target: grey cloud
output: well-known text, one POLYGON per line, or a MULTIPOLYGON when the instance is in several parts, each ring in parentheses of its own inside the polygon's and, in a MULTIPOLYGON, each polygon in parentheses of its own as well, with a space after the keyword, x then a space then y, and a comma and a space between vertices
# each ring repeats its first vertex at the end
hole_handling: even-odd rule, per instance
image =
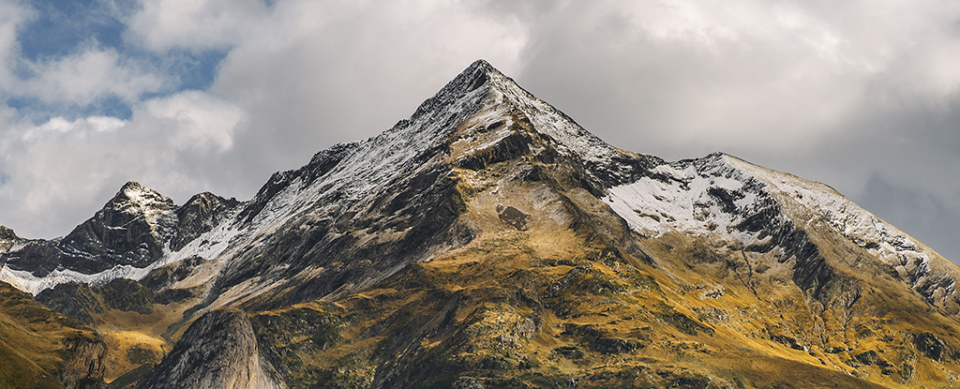
POLYGON ((956 238, 960 232, 960 208, 957 203, 949 204, 940 197, 888 182, 876 174, 871 177, 862 193, 857 200, 858 204, 934 249, 946 258, 960 263, 960 241, 956 238))

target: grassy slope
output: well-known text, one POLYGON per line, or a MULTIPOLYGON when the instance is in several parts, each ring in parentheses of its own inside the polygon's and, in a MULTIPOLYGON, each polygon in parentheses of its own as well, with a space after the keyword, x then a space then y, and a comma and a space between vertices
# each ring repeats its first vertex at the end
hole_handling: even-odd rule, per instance
POLYGON ((62 341, 66 338, 81 336, 93 338, 94 334, 75 321, 50 310, 33 300, 30 295, 15 289, 8 284, 0 282, 0 362, 0 388, 63 388, 58 379, 59 370, 63 368, 62 341))

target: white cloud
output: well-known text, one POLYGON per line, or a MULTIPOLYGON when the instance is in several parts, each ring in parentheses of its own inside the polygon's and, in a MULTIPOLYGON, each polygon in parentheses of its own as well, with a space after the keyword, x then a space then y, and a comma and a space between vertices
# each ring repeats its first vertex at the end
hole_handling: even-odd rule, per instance
POLYGON ((5 89, 9 87, 10 81, 14 79, 9 69, 17 50, 16 33, 17 27, 30 18, 31 14, 29 10, 21 7, 13 1, 4 0, 0 0, 0 98, 4 95, 5 89))
POLYGON ((170 145, 178 150, 189 149, 225 151, 233 145, 234 132, 244 119, 244 113, 237 107, 221 99, 199 91, 187 91, 168 97, 148 101, 134 113, 134 121, 143 125, 157 126, 169 129, 170 145))
POLYGON ((223 48, 236 44, 244 33, 248 34, 257 29, 252 25, 269 13, 263 1, 255 0, 162 0, 142 2, 142 9, 132 17, 129 23, 131 38, 142 43, 147 48, 161 52, 176 48, 195 50, 215 48, 223 48))
POLYGON ((36 76, 24 81, 20 94, 35 96, 46 102, 66 102, 84 106, 92 103, 98 98, 110 95, 114 95, 128 102, 136 102, 143 93, 158 90, 163 86, 163 77, 142 70, 136 64, 127 62, 114 50, 93 48, 77 54, 46 62, 31 65, 36 76))
POLYGON ((69 121, 61 117, 52 118, 48 121, 38 126, 31 126, 20 130, 22 133, 21 140, 25 142, 31 142, 38 141, 47 136, 72 132, 83 134, 84 138, 88 133, 111 132, 121 128, 125 125, 125 121, 112 117, 94 116, 69 121))

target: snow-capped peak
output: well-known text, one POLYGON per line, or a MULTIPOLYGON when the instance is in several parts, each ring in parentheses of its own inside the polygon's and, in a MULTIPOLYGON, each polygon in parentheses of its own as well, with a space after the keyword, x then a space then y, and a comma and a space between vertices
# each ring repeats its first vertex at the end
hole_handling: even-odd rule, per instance
POLYGON ((478 60, 464 72, 472 71, 475 77, 474 84, 481 82, 487 83, 492 97, 496 104, 506 104, 514 106, 530 119, 535 130, 552 138, 559 143, 559 151, 574 154, 582 160, 597 162, 605 162, 617 156, 624 154, 621 150, 611 146, 577 124, 574 120, 521 87, 511 78, 505 75, 484 60, 478 60))
POLYGON ((125 184, 110 203, 106 207, 113 207, 114 210, 126 213, 132 215, 142 215, 149 225, 156 226, 164 216, 169 215, 176 206, 172 199, 168 198, 153 190, 145 187, 135 181, 130 181, 125 184))

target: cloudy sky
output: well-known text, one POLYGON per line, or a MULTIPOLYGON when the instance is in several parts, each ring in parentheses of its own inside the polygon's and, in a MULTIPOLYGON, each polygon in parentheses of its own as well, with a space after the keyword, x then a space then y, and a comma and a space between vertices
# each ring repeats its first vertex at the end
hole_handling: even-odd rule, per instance
POLYGON ((272 172, 300 167, 315 153, 338 142, 362 140, 393 126, 477 58, 483 58, 605 140, 622 148, 675 160, 723 151, 777 170, 824 182, 955 261, 960 257, 960 2, 935 0, 792 1, 788 0, 487 1, 241 0, 0 0, 0 222, 28 238, 62 237, 97 210, 128 180, 138 181, 182 203, 195 193, 207 191, 243 200, 251 198, 272 172))

